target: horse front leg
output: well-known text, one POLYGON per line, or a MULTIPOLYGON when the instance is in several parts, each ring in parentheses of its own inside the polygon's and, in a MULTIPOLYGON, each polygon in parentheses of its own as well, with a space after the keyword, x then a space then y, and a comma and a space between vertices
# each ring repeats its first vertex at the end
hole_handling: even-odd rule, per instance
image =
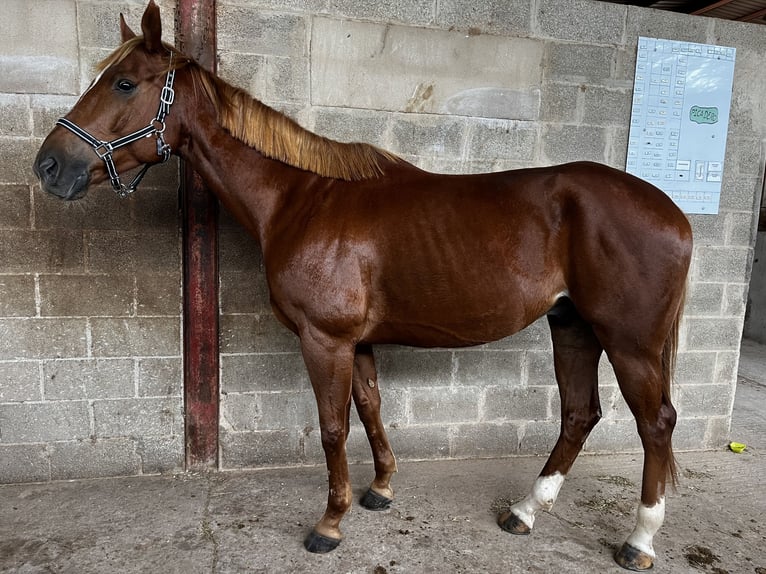
POLYGON ((346 453, 346 441, 348 433, 348 418, 351 396, 354 349, 353 344, 322 337, 301 336, 302 351, 317 403, 321 433, 321 440, 325 455, 328 474, 328 496, 326 510, 304 542, 305 549, 314 553, 328 553, 338 546, 342 538, 340 522, 351 506, 352 496, 346 453))
POLYGON ((397 470, 395 458, 386 434, 380 414, 381 401, 372 347, 368 345, 358 345, 354 361, 352 396, 360 418, 364 426, 373 456, 375 472, 375 478, 360 502, 367 510, 386 510, 393 501, 394 493, 390 486, 391 477, 397 470))

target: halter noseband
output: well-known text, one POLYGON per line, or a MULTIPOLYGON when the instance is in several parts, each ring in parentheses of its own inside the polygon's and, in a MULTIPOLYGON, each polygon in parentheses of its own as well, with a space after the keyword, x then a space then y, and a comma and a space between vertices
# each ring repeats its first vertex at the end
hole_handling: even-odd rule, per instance
POLYGON ((59 118, 56 123, 69 130, 89 144, 97 155, 104 162, 111 181, 112 188, 119 197, 124 198, 133 193, 152 164, 145 164, 129 185, 124 185, 121 181, 112 157, 113 151, 146 137, 156 136, 157 155, 162 157, 162 163, 166 162, 171 156, 171 147, 165 141, 163 135, 165 128, 165 119, 169 112, 175 96, 173 87, 175 72, 173 65, 173 55, 171 52, 170 61, 170 68, 167 74, 165 84, 161 91, 159 109, 154 119, 145 127, 120 138, 107 142, 98 139, 66 118, 59 118))

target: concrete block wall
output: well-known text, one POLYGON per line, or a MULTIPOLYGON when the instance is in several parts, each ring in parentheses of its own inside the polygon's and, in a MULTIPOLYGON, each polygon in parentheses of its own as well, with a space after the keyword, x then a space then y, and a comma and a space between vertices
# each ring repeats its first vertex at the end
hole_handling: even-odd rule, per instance
MULTIPOLYGON (((376 143, 427 169, 444 172, 478 172, 589 159, 624 168, 636 41, 639 34, 736 46, 737 64, 721 214, 691 217, 697 239, 675 391, 680 418, 676 433, 677 448, 714 448, 727 438, 754 240, 756 198, 762 186, 766 129, 761 68, 766 41, 759 27, 584 0, 418 0, 414 2, 218 0, 219 74, 325 136, 376 143)), ((66 206, 42 196, 28 168, 43 136, 89 82, 92 65, 118 44, 117 13, 122 11, 137 30, 144 0, 9 0, 0 40, 5 58, 0 61, 0 191, 8 200, 0 223, 0 482, 165 471, 181 468, 182 426, 178 235, 174 168, 161 171, 129 201, 118 201, 107 189, 96 190, 85 203, 66 206), (10 32, 28 24, 30 33, 10 32)), ((558 435, 558 406, 547 324, 542 320, 513 337, 479 348, 455 350, 376 349, 385 422, 399 460, 547 453, 558 435)), ((223 213, 221 223, 221 466, 227 469, 322 462, 315 405, 296 341, 271 315, 258 246, 223 213)), ((640 450, 635 428, 606 360, 602 361, 601 394, 605 417, 585 447, 590 452, 640 450)), ((352 414, 350 460, 371 460, 362 427, 352 414)), ((167 40, 175 2, 161 1, 167 40)))
MULTIPOLYGON (((140 3, 9 0, 3 3, 4 16, 0 25, 0 192, 4 207, 0 215, 0 483, 163 472, 183 468, 183 418, 181 365, 180 266, 177 196, 177 162, 151 171, 136 197, 120 201, 108 187, 95 188, 83 202, 68 204, 42 194, 30 168, 37 149, 57 118, 72 106, 93 77, 92 65, 119 43, 118 13, 123 10, 132 22, 138 22, 144 6, 140 3)), ((166 15, 172 22, 172 6, 167 5, 166 15)))

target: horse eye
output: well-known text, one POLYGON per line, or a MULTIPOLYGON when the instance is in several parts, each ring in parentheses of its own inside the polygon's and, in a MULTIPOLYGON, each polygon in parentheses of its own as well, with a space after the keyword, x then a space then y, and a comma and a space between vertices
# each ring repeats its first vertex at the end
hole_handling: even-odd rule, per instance
POLYGON ((119 79, 116 84, 116 89, 121 92, 125 93, 129 93, 133 91, 136 87, 134 83, 129 80, 125 79, 119 79))

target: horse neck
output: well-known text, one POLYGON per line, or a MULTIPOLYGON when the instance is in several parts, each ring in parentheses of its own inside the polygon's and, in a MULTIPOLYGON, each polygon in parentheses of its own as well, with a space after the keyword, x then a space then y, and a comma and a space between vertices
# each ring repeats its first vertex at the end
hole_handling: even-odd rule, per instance
POLYGON ((293 190, 306 189, 318 176, 265 157, 258 151, 231 136, 218 122, 212 106, 192 102, 186 115, 183 143, 178 150, 179 156, 193 168, 236 220, 258 239, 265 250, 268 239, 267 231, 274 227, 275 220, 281 214, 289 196, 291 209, 297 209, 298 197, 307 198, 312 194, 291 194, 293 190))

